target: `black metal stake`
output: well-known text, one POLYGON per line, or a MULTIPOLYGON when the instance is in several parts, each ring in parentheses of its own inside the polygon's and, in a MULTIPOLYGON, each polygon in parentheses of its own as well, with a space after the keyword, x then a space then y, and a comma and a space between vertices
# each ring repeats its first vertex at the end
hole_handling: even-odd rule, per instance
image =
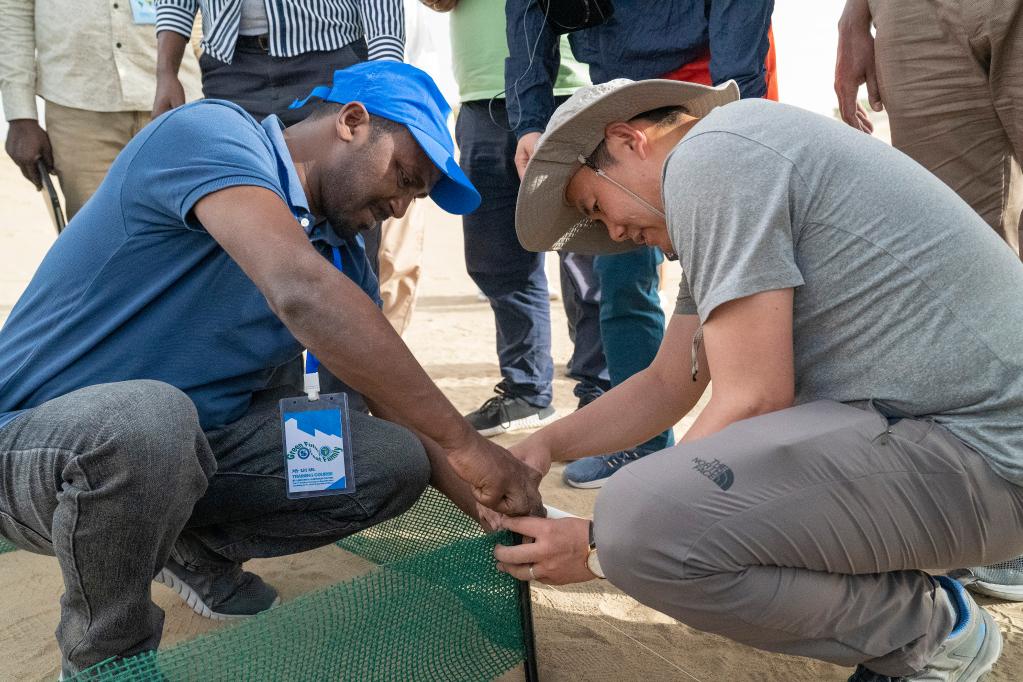
MULTIPOLYGON (((530 581, 517 581, 517 592, 524 650, 524 672, 525 682, 539 682, 533 619, 530 581)), ((522 544, 522 536, 516 533, 512 533, 514 544, 522 544)))

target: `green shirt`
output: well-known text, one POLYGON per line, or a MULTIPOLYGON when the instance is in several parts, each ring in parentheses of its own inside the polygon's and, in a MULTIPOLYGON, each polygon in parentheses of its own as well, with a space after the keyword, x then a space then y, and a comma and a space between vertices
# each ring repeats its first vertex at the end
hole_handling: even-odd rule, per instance
MULTIPOLYGON (((506 41, 504 3, 499 0, 460 0, 451 14, 450 33, 454 74, 459 87, 460 101, 464 102, 504 96, 504 65, 509 53, 506 41)), ((561 63, 554 91, 555 96, 570 95, 579 87, 590 84, 587 68, 573 59, 567 38, 563 35, 560 47, 561 63)))

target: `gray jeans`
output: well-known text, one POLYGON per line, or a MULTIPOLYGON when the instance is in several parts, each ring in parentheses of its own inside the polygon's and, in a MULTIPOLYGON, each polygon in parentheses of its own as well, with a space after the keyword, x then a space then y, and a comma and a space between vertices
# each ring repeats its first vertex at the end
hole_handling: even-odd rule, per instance
POLYGON ((953 618, 944 603, 935 601, 937 586, 922 569, 943 569, 987 564, 1023 555, 1023 489, 997 476, 981 456, 932 421, 905 419, 892 423, 875 411, 823 400, 739 422, 712 436, 655 453, 629 465, 606 482, 595 508, 595 541, 608 579, 636 599, 693 627, 766 650, 811 657, 843 665, 866 664, 872 671, 889 676, 910 675, 923 667, 951 631, 953 618))
POLYGON ((150 599, 151 581, 170 556, 195 569, 217 571, 252 558, 288 555, 322 546, 404 512, 421 495, 430 477, 430 465, 420 441, 406 429, 355 411, 351 416, 356 492, 352 494, 289 500, 286 496, 278 400, 293 392, 286 388, 258 394, 247 414, 227 427, 203 433, 192 401, 178 389, 156 381, 133 381, 88 387, 40 405, 0 429, 0 533, 24 550, 57 555, 65 585, 57 636, 66 669, 79 670, 113 656, 127 656, 159 646, 164 614, 150 599))

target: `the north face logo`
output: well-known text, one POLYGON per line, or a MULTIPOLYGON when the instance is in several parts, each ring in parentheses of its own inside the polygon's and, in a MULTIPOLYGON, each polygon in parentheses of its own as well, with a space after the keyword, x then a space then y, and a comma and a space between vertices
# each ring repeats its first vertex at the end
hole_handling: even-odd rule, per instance
POLYGON ((732 485, 734 481, 734 474, 730 467, 724 464, 717 459, 707 461, 695 456, 692 461, 694 470, 705 476, 723 490, 728 490, 732 485))

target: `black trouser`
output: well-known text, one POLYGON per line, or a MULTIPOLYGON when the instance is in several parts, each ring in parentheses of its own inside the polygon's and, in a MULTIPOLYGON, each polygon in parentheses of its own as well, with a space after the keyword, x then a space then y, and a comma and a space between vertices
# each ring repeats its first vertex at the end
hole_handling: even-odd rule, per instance
POLYGON ((334 51, 311 51, 291 57, 274 57, 261 47, 261 41, 254 37, 241 36, 238 40, 231 64, 224 63, 204 53, 200 59, 204 97, 222 99, 236 103, 259 121, 271 114, 277 114, 287 126, 297 123, 309 113, 311 108, 287 109, 294 100, 305 98, 315 86, 332 84, 334 71, 367 60, 367 48, 364 41, 358 40, 334 51))

